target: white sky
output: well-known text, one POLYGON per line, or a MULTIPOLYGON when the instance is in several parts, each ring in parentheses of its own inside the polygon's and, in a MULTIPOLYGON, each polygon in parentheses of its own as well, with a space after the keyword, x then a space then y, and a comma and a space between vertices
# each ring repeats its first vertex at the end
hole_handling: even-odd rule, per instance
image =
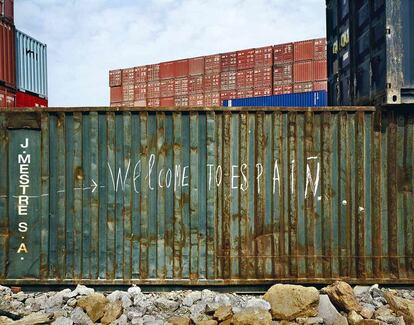
POLYGON ((15 0, 15 22, 17 28, 47 44, 48 50, 49 106, 109 106, 108 72, 110 69, 134 66, 196 56, 263 46, 325 36, 325 0, 114 0, 15 0))

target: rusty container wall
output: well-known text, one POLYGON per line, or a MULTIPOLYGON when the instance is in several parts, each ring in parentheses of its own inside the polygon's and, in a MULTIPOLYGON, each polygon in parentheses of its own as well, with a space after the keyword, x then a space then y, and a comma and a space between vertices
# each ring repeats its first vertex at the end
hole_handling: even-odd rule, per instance
POLYGON ((126 109, 48 109, 18 112, 14 110, 0 112, 0 256, 0 276, 2 284, 68 284, 80 282, 87 284, 184 284, 193 285, 236 284, 268 284, 278 282, 329 282, 339 278, 358 283, 414 283, 413 221, 414 197, 413 155, 414 149, 414 114, 411 110, 376 113, 371 107, 333 108, 311 109, 252 108, 205 110, 162 108, 156 111, 126 109), (20 233, 18 222, 27 222, 27 233, 20 233), (23 194, 23 186, 27 179, 30 185, 23 194))
POLYGON ((16 70, 15 29, 14 25, 9 23, 4 20, 0 19, 0 85, 11 87, 11 88, 15 88, 16 84, 16 70))

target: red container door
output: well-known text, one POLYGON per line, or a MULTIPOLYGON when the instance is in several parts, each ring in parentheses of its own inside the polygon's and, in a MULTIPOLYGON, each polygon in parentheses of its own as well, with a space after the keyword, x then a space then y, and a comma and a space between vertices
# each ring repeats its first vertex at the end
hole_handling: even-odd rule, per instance
POLYGON ((220 73, 215 73, 217 74, 213 74, 205 75, 204 78, 204 90, 205 92, 209 92, 220 91, 220 73))
POLYGON ((243 90, 238 90, 237 93, 237 98, 249 98, 253 97, 253 95, 254 93, 252 89, 241 89, 243 90))
POLYGON ((221 54, 221 71, 230 71, 237 70, 237 52, 227 52, 229 53, 225 53, 221 54))
POLYGON ((167 97, 165 98, 161 98, 160 101, 160 107, 174 107, 175 105, 175 98, 173 97, 167 97))
POLYGON ((293 87, 293 92, 296 93, 310 92, 313 91, 313 82, 306 82, 302 83, 295 83, 293 87))
POLYGON ((110 102, 113 103, 118 103, 122 102, 123 97, 122 94, 122 87, 120 86, 116 86, 118 87, 111 87, 110 90, 110 102))
POLYGON ((216 54, 218 55, 214 55, 206 56, 205 59, 205 74, 215 74, 220 73, 221 69, 221 58, 220 54, 216 54))
POLYGON ((220 98, 221 104, 224 100, 235 99, 237 96, 237 91, 233 90, 231 91, 222 91, 220 94, 220 98))
POLYGON ((147 79, 148 81, 152 81, 159 80, 160 78, 160 65, 158 64, 147 65, 147 79))
POLYGON ((204 74, 204 65, 205 67, 204 57, 199 57, 195 58, 189 59, 189 75, 197 75, 204 74))
POLYGON ((134 101, 133 106, 136 107, 146 107, 146 100, 144 99, 140 100, 138 100, 134 101))
POLYGON ((255 64, 255 50, 253 49, 248 49, 246 50, 238 51, 237 54, 237 68, 238 70, 254 68, 255 64))
POLYGON ((147 66, 141 66, 139 67, 135 67, 134 71, 135 75, 135 82, 138 83, 143 83, 147 82, 147 66))
POLYGON ((313 83, 313 91, 327 91, 328 85, 327 86, 327 81, 317 81, 313 83))
POLYGON ((289 84, 293 82, 293 68, 292 64, 288 63, 283 65, 274 66, 273 77, 273 82, 274 86, 282 85, 285 84, 289 84))
POLYGON ((264 47, 255 49, 255 67, 265 66, 269 66, 273 65, 273 47, 271 46, 267 46, 269 47, 264 47))
POLYGON ((173 97, 174 95, 174 79, 169 79, 167 80, 162 80, 160 83, 160 97, 162 98, 169 97, 173 97))
POLYGON ((145 83, 139 83, 134 85, 135 89, 134 94, 134 101, 136 101, 145 100, 147 97, 147 84, 145 83))
POLYGON ((236 89, 236 78, 237 72, 235 71, 230 71, 228 72, 222 72, 220 75, 220 86, 222 91, 227 90, 231 90, 236 89))
POLYGON ((294 67, 294 73, 293 71, 294 78, 293 78, 295 83, 300 82, 313 81, 314 77, 313 76, 313 61, 305 61, 303 62, 295 62, 294 67))
POLYGON ((160 107, 160 99, 158 98, 150 98, 152 99, 147 99, 147 107, 160 107))
POLYGON ((254 88, 271 87, 272 85, 272 66, 262 66, 264 67, 259 67, 254 69, 254 88))
POLYGON ((265 96, 271 96, 272 94, 272 86, 268 87, 264 87, 254 88, 254 97, 265 96))
POLYGON ((326 60, 327 58, 327 45, 325 37, 320 39, 316 39, 314 42, 314 49, 315 47, 314 54, 314 59, 317 60, 326 60))
POLYGON ((167 79, 174 78, 175 72, 175 62, 173 61, 169 62, 165 62, 160 64, 160 79, 167 79))
POLYGON ((15 31, 14 26, 5 22, 0 20, 0 81, 4 81, 5 85, 15 89, 16 86, 16 79, 15 42, 15 31))
POLYGON ((129 68, 127 69, 123 69, 122 72, 122 85, 133 85, 135 82, 135 68, 129 68))
POLYGON ((109 86, 112 87, 121 86, 122 82, 122 70, 120 69, 116 70, 113 70, 109 72, 109 86))
POLYGON ((189 74, 189 60, 187 59, 183 59, 185 60, 181 60, 175 61, 175 72, 174 76, 177 77, 187 77, 189 74))
POLYGON ((205 93, 204 99, 204 103, 206 107, 217 107, 221 106, 220 103, 220 92, 207 92, 209 93, 205 93))
POLYGON ((277 65, 293 61, 293 43, 288 43, 284 44, 276 45, 273 48, 273 54, 274 64, 277 65))
POLYGON ((191 94, 202 93, 204 90, 204 76, 202 75, 199 75, 195 76, 190 76, 188 80, 188 86, 189 94, 191 94))
POLYGON ((188 77, 183 77, 185 78, 178 78, 174 80, 174 90, 175 96, 181 96, 188 95, 188 85, 189 87, 188 79, 189 81, 188 77))
POLYGON ((189 103, 189 99, 188 96, 177 96, 179 97, 175 97, 175 106, 178 107, 187 107, 189 103))
POLYGON ((3 19, 4 18, 11 23, 13 23, 14 19, 14 0, 0 0, 0 15, 3 19))
POLYGON ((325 60, 320 60, 318 61, 314 61, 313 68, 313 76, 314 80, 326 80, 327 78, 327 61, 325 60))
POLYGON ((149 81, 147 85, 147 98, 159 98, 160 96, 160 81, 149 81))
MULTIPOLYGON (((245 70, 242 70, 237 72, 237 89, 242 89, 253 88, 254 84, 254 69, 249 69, 245 70)), ((226 89, 221 89, 224 90, 226 89)))
POLYGON ((192 107, 204 107, 204 94, 191 94, 193 95, 189 95, 189 106, 192 107))
POLYGON ((303 41, 294 43, 294 62, 298 61, 313 60, 314 58, 314 40, 306 40, 308 41, 303 41))
POLYGON ((121 86, 122 90, 122 101, 125 102, 133 102, 134 100, 135 85, 133 84, 127 84, 121 86))

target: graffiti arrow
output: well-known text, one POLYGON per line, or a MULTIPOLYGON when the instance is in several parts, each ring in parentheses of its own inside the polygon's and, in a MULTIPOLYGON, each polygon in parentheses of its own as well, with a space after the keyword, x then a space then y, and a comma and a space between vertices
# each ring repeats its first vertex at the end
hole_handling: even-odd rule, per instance
POLYGON ((91 187, 92 193, 97 189, 98 185, 94 180, 95 179, 92 179, 92 183, 91 187))

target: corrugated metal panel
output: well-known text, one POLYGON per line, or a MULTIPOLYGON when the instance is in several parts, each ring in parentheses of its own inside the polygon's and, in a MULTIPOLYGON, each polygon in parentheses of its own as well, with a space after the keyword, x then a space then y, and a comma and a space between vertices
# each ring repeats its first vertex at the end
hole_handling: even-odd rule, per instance
POLYGON ((277 95, 257 97, 252 97, 246 96, 246 98, 242 98, 241 96, 236 99, 230 99, 223 102, 223 107, 265 107, 269 106, 278 107, 322 107, 327 106, 327 95, 326 91, 320 91, 314 92, 309 92, 291 94, 277 95))
POLYGON ((7 20, 11 23, 15 22, 14 21, 14 0, 0 0, 0 18, 7 20))
POLYGON ((15 35, 15 30, 14 25, 8 23, 0 18, 0 85, 5 85, 14 89, 16 85, 16 62, 15 35))
POLYGON ((8 88, 1 86, 0 87, 0 109, 5 108, 9 108, 16 107, 15 99, 16 95, 15 94, 15 90, 12 90, 8 88))
POLYGON ((17 76, 16 81, 17 89, 31 92, 47 99, 48 93, 47 64, 47 46, 44 44, 27 35, 20 31, 16 30, 16 62, 17 76))
POLYGON ((92 284, 272 284, 276 282, 329 282, 338 279, 362 283, 414 283, 413 221, 414 181, 412 170, 414 139, 414 116, 412 111, 375 113, 373 108, 354 108, 304 109, 257 108, 208 111, 166 109, 158 112, 102 109, 48 110, 43 113, 0 113, 0 246, 0 276, 3 284, 81 283, 92 284), (20 233, 18 222, 27 222, 27 233, 20 233), (22 191, 23 179, 29 179, 25 197, 22 191))
POLYGON ((16 92, 15 107, 38 107, 36 108, 44 107, 48 107, 48 100, 43 98, 26 93, 24 92, 18 91, 16 92))

